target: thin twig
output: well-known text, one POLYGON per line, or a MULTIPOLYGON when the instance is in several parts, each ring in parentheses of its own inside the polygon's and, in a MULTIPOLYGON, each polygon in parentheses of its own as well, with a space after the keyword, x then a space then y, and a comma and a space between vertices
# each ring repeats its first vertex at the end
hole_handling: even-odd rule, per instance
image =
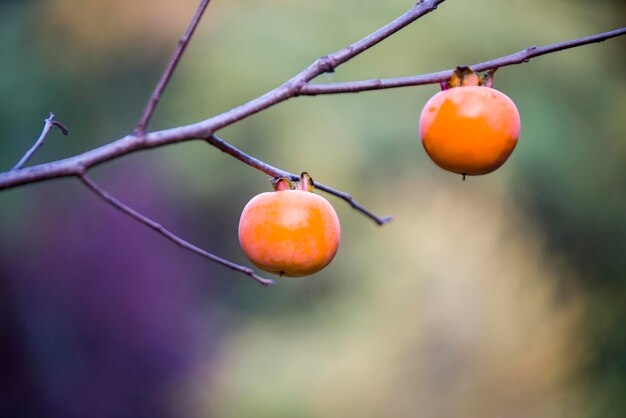
POLYGON ((276 284, 273 280, 264 278, 258 275, 250 268, 233 263, 206 251, 182 239, 158 223, 143 215, 126 205, 108 193, 83 172, 77 175, 81 181, 100 198, 132 218, 154 230, 169 240, 181 247, 208 259, 231 269, 242 273, 248 276, 260 284, 266 286, 276 284))
MULTIPOLYGON (((448 80, 455 69, 414 76, 386 79, 375 79, 349 82, 318 84, 308 84, 299 90, 298 95, 314 95, 348 93, 355 93, 363 91, 404 87, 440 83, 448 80)), ((513 54, 469 66, 475 71, 479 72, 527 62, 532 58, 551 53, 588 44, 595 43, 626 34, 626 27, 595 35, 573 40, 548 45, 540 47, 533 46, 513 54)))
MULTIPOLYGON (((287 177, 294 181, 300 180, 300 176, 277 168, 266 163, 249 155, 213 134, 205 140, 213 146, 244 163, 275 178, 282 177, 287 177)), ((371 219, 379 225, 384 225, 392 220, 392 216, 379 217, 355 201, 350 194, 338 190, 315 181, 315 188, 319 189, 338 197, 349 203, 351 207, 360 212, 371 219)))
POLYGON ((61 130, 64 135, 68 135, 69 131, 61 122, 55 121, 53 120, 55 116, 51 111, 48 118, 44 120, 44 127, 39 137, 33 145, 24 155, 19 161, 11 170, 17 170, 22 168, 23 166, 34 154, 44 143, 46 137, 53 126, 57 127, 61 130))
POLYGON ((135 129, 135 133, 140 134, 144 133, 154 112, 157 105, 175 70, 197 27, 200 20, 210 1, 211 0, 201 0, 199 5, 188 27, 183 35, 179 40, 177 46, 170 59, 145 108, 135 129))
POLYGON ((350 194, 334 189, 321 183, 315 182, 315 187, 328 193, 336 196, 344 200, 349 203, 351 207, 358 211, 362 213, 373 220, 379 225, 383 225, 392 221, 394 217, 388 216, 380 217, 374 214, 367 209, 362 206, 355 201, 350 194))

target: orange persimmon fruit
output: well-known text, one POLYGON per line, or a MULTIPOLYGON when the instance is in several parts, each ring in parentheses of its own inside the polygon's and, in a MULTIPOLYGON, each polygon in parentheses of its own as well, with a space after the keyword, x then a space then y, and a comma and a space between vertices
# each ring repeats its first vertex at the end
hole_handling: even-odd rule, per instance
POLYGON ((512 153, 517 143, 520 132, 520 117, 516 106, 510 97, 491 87, 494 73, 490 72, 484 83, 469 67, 458 67, 443 91, 434 95, 423 108, 420 119, 420 134, 424 148, 431 159, 440 167, 446 170, 463 175, 480 175, 489 173, 500 167, 512 153))
POLYGON ((337 252, 340 240, 340 223, 335 210, 327 200, 320 196, 312 193, 313 183, 308 174, 303 173, 299 182, 293 185, 286 177, 274 180, 275 191, 262 193, 252 198, 244 208, 240 218, 238 233, 241 247, 251 262, 261 269, 274 274, 291 277, 306 276, 319 271, 329 264, 337 252))

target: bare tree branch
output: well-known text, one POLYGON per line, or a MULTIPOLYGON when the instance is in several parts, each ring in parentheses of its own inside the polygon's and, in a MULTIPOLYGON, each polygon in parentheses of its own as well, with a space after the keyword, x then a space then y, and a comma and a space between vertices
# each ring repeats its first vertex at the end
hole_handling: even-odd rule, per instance
POLYGON ((214 262, 244 274, 248 276, 260 284, 266 286, 276 284, 273 280, 264 278, 258 275, 250 268, 233 263, 206 251, 182 239, 158 223, 143 215, 126 205, 108 193, 83 172, 77 175, 86 187, 87 187, 99 197, 120 211, 137 221, 147 226, 182 248, 197 254, 214 262))
MULTIPOLYGON (((275 178, 282 177, 286 177, 294 181, 298 181, 300 176, 280 169, 270 165, 243 152, 215 135, 211 135, 206 140, 209 144, 232 156, 242 162, 275 178)), ((315 181, 314 187, 318 189, 338 197, 346 201, 353 208, 371 219, 379 225, 384 225, 392 220, 392 216, 379 217, 355 201, 350 194, 340 191, 315 181)))
MULTIPOLYGON (((455 69, 433 73, 413 76, 388 79, 375 79, 351 82, 318 84, 307 84, 299 90, 298 95, 313 95, 347 93, 355 93, 363 91, 404 87, 440 83, 448 80, 455 69)), ((575 47, 598 42, 626 34, 626 28, 619 29, 578 39, 548 45, 540 47, 533 46, 513 54, 469 66, 476 72, 480 72, 506 66, 528 62, 531 58, 575 47)))
MULTIPOLYGON (((186 31, 180 39, 132 134, 127 135, 102 146, 68 158, 26 168, 21 168, 43 143, 52 126, 57 126, 67 134, 66 128, 58 122, 54 121, 51 113, 38 140, 13 169, 0 175, 0 190, 54 178, 76 176, 96 195, 122 212, 156 231, 179 246, 229 268, 247 275, 262 285, 271 285, 274 281, 260 277, 251 269, 218 257, 187 242, 162 226, 124 204, 101 188, 85 174, 87 169, 130 153, 184 141, 203 140, 240 161, 273 177, 288 177, 295 180, 298 176, 272 166, 246 154, 213 134, 220 129, 242 120, 263 110, 296 96, 341 93, 438 83, 445 81, 450 77, 452 70, 442 71, 436 73, 383 80, 379 79, 343 83, 313 84, 309 82, 324 72, 333 72, 335 68, 372 47, 436 8, 443 0, 422 0, 402 15, 364 38, 340 50, 320 58, 283 84, 260 96, 225 112, 196 123, 159 131, 146 133, 146 129, 158 103, 174 72, 210 0, 201 1, 186 31)), ((607 39, 626 34, 626 27, 617 30, 587 37, 540 47, 531 47, 517 53, 470 66, 477 72, 525 62, 534 57, 607 39)), ((317 183, 316 187, 346 201, 354 208, 381 225, 390 221, 391 217, 378 217, 360 205, 347 193, 317 183)))
POLYGON ((144 110, 135 129, 135 134, 143 134, 154 112, 156 107, 178 64, 197 27, 200 20, 210 1, 211 0, 201 0, 199 5, 188 27, 183 35, 179 40, 176 48, 171 57, 144 110))
POLYGON ((13 170, 20 170, 23 166, 34 154, 43 144, 49 132, 52 128, 54 126, 58 127, 64 135, 68 135, 69 131, 61 122, 53 120, 55 116, 51 111, 48 118, 44 120, 44 127, 39 137, 33 145, 12 169, 13 170))
MULTIPOLYGON (((390 81, 387 86, 383 80, 369 80, 362 82, 315 85, 307 84, 310 80, 326 71, 331 71, 338 65, 345 62, 399 30, 435 8, 442 1, 426 0, 417 4, 404 14, 379 30, 357 42, 341 50, 317 60, 303 71, 280 86, 244 104, 223 113, 197 123, 139 135, 131 134, 100 147, 69 158, 31 167, 0 173, 0 190, 54 178, 79 175, 87 169, 118 157, 138 151, 180 142, 210 138, 213 133, 222 128, 297 95, 331 93, 331 88, 337 88, 336 93, 353 92, 353 83, 364 83, 357 88, 370 89, 398 87, 442 82, 449 77, 451 70, 421 76, 407 77, 390 81)), ((614 31, 537 48, 532 47, 517 53, 477 64, 472 67, 476 72, 524 62, 534 57, 623 35, 626 29, 622 28, 614 31)), ((339 196, 354 204, 349 195, 338 192, 339 196)))
POLYGON ((370 35, 341 50, 317 60, 297 75, 280 86, 244 104, 223 113, 197 123, 145 134, 130 134, 100 147, 72 157, 20 170, 0 174, 0 190, 54 178, 78 175, 86 169, 133 152, 175 143, 205 138, 221 128, 225 127, 297 95, 298 90, 315 77, 327 71, 331 71, 338 65, 345 62, 385 39, 432 10, 445 0, 423 0, 401 16, 370 35))

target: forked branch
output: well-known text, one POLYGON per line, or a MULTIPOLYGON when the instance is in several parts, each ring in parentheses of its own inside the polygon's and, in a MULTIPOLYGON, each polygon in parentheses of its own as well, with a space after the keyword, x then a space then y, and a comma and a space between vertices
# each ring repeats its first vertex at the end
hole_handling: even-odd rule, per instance
MULTIPOLYGON (((394 20, 366 37, 336 52, 323 57, 317 60, 294 77, 275 89, 248 102, 216 116, 194 124, 156 132, 142 133, 143 119, 149 120, 154 108, 185 47, 177 49, 180 53, 175 52, 159 83, 163 88, 156 88, 144 114, 135 132, 103 146, 69 158, 14 172, 0 174, 0 189, 31 183, 53 178, 79 175, 91 167, 133 152, 179 142, 205 138, 220 129, 297 95, 298 90, 321 73, 332 71, 339 65, 349 60, 380 42, 436 8, 443 0, 423 0, 394 20)), ((353 207, 373 219, 379 224, 387 223, 390 218, 377 217, 355 202, 349 194, 321 185, 320 189, 336 195, 347 201, 353 207)), ((188 30, 191 36, 196 25, 195 18, 199 19, 206 4, 202 2, 188 30)), ((187 44, 189 39, 184 37, 183 47, 187 44)))
MULTIPOLYGON (((130 153, 174 143, 204 138, 222 128, 244 119, 258 112, 297 95, 298 91, 312 79, 325 72, 332 71, 340 64, 349 60, 380 42, 434 9, 445 0, 424 0, 393 21, 373 33, 341 50, 317 60, 298 74, 280 86, 244 104, 230 110, 197 123, 145 134, 130 134, 100 147, 72 157, 9 173, 0 173, 0 189, 9 188, 54 178, 77 175, 83 168, 89 168, 130 153)), ((171 61, 179 59, 175 53, 171 61)), ((165 74, 172 73, 166 69, 165 74)))
MULTIPOLYGON (((439 83, 447 81, 455 70, 453 69, 427 74, 387 79, 374 79, 359 81, 336 83, 314 84, 307 84, 299 90, 298 95, 314 95, 348 93, 355 93, 363 91, 405 87, 439 83)), ((532 58, 563 50, 593 43, 601 42, 608 39, 626 34, 626 27, 619 29, 581 38, 539 47, 532 46, 516 53, 469 66, 476 72, 481 72, 511 65, 526 63, 532 58)))
POLYGON ((53 120, 55 116, 51 111, 48 118, 44 120, 44 127, 39 137, 32 146, 12 169, 13 170, 17 170, 21 169, 24 165, 35 153, 44 143, 45 139, 52 128, 54 126, 58 127, 64 135, 68 135, 69 131, 61 122, 53 120))

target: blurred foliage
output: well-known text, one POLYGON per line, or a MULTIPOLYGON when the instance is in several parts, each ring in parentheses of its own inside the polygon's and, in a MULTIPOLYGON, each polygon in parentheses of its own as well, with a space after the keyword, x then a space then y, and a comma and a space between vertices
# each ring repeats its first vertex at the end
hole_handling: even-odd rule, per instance
MULTIPOLYGON (((438 88, 433 86, 290 100, 222 131, 220 135, 250 154, 292 172, 309 171, 315 179, 346 191, 377 213, 394 215, 393 223, 379 229, 338 200, 330 197, 342 220, 343 242, 334 264, 313 278, 283 281, 271 289, 261 289, 239 275, 185 253, 98 201, 74 180, 62 180, 0 192, 0 299, 2 330, 1 406, 15 416, 382 416, 411 416, 417 411, 436 416, 604 417, 621 415, 626 408, 626 330, 623 325, 626 272, 626 88, 623 82, 626 42, 625 37, 532 59, 531 63, 500 69, 495 86, 514 99, 522 116, 522 138, 510 160, 493 175, 461 179, 432 165, 418 143, 417 122, 422 105, 438 88)), ((131 130, 171 51, 196 7, 196 1, 41 0, 0 2, 0 167, 10 168, 37 136, 49 110, 71 129, 69 138, 53 132, 33 163, 60 158, 103 144, 131 130)), ((283 82, 317 57, 336 50, 389 22, 414 3, 403 1, 213 1, 153 119, 153 130, 197 121, 249 100, 283 82)), ((614 29, 624 25, 622 1, 448 1, 423 19, 316 82, 410 75, 478 62, 523 49, 614 29)), ((252 196, 270 188, 266 176, 200 143, 188 143, 128 156, 94 169, 94 177, 111 192, 197 245, 244 264, 235 233, 240 211, 252 196)))

